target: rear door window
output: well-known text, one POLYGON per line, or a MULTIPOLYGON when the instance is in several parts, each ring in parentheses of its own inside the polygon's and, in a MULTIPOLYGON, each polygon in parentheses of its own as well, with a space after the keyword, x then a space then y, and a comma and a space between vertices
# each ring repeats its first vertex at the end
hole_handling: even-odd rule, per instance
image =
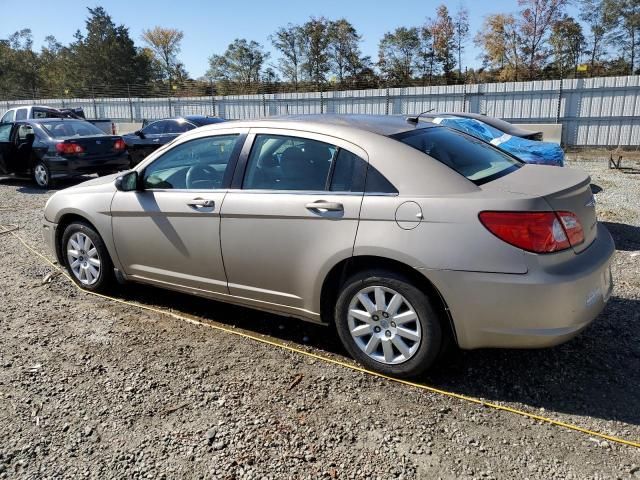
POLYGON ((178 134, 186 132, 194 128, 190 123, 184 121, 180 122, 180 121, 173 120, 171 121, 167 121, 165 126, 164 133, 171 134, 178 134))
POLYGON ((327 180, 337 147, 326 143, 310 139, 277 135, 261 134, 256 136, 248 161, 243 189, 289 190, 302 191, 325 191, 327 184, 327 180))
POLYGON ((166 125, 167 121, 155 121, 157 122, 153 122, 148 125, 142 130, 145 135, 162 134, 163 134, 166 127, 166 125))
POLYGON ((503 176, 521 167, 522 162, 481 140, 472 136, 444 127, 431 127, 418 129, 395 135, 392 137, 424 153, 446 165, 476 184, 479 185, 503 176))
POLYGON ((365 191, 365 182, 367 175, 368 162, 350 151, 332 144, 308 138, 281 135, 257 134, 248 160, 242 189, 297 191, 314 191, 351 192, 360 193, 365 191))

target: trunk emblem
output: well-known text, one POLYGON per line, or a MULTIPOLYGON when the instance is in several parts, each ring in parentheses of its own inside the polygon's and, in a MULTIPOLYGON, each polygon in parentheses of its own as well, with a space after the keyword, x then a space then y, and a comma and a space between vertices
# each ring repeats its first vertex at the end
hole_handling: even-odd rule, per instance
POLYGON ((583 206, 588 207, 595 207, 596 203, 596 200, 594 195, 592 193, 590 200, 583 206))
POLYGON ((96 140, 96 144, 100 145, 102 142, 100 140, 96 140))

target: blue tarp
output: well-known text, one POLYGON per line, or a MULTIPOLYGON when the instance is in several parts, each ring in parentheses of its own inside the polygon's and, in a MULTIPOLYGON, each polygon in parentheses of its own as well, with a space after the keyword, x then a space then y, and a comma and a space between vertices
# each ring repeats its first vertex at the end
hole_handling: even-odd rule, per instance
POLYGON ((442 125, 461 131, 490 143, 527 163, 563 166, 564 162, 564 153, 561 147, 555 143, 530 140, 509 135, 485 123, 475 119, 450 116, 434 118, 433 122, 442 125))

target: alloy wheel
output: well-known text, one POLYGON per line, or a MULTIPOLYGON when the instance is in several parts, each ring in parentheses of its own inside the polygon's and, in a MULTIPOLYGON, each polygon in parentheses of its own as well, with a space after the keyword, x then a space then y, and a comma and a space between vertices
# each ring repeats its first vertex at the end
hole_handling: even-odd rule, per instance
POLYGON ((364 288, 354 295, 349 305, 348 314, 348 326, 351 335, 358 348, 375 361, 386 364, 393 365, 404 363, 413 357, 418 350, 422 337, 422 329, 416 312, 407 299, 398 292, 390 288, 381 286, 371 286, 364 288))
POLYGON ((44 187, 48 185, 48 173, 46 167, 42 164, 38 164, 35 168, 34 173, 34 177, 36 182, 39 186, 44 187))
POLYGON ((69 267, 76 279, 84 285, 92 285, 99 279, 101 264, 100 257, 97 249, 89 237, 85 234, 81 232, 75 232, 69 239, 67 243, 67 257, 69 267))

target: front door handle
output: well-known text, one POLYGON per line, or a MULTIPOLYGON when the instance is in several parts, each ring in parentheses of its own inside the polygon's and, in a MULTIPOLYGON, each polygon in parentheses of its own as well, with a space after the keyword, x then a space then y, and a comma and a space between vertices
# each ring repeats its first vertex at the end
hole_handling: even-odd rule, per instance
POLYGON ((211 208, 215 207, 215 201, 210 199, 199 198, 195 198, 193 199, 187 203, 188 206, 196 208, 211 208))
POLYGON ((305 207, 310 210, 325 211, 344 211, 343 203, 334 202, 318 201, 316 202, 306 203, 305 207))

